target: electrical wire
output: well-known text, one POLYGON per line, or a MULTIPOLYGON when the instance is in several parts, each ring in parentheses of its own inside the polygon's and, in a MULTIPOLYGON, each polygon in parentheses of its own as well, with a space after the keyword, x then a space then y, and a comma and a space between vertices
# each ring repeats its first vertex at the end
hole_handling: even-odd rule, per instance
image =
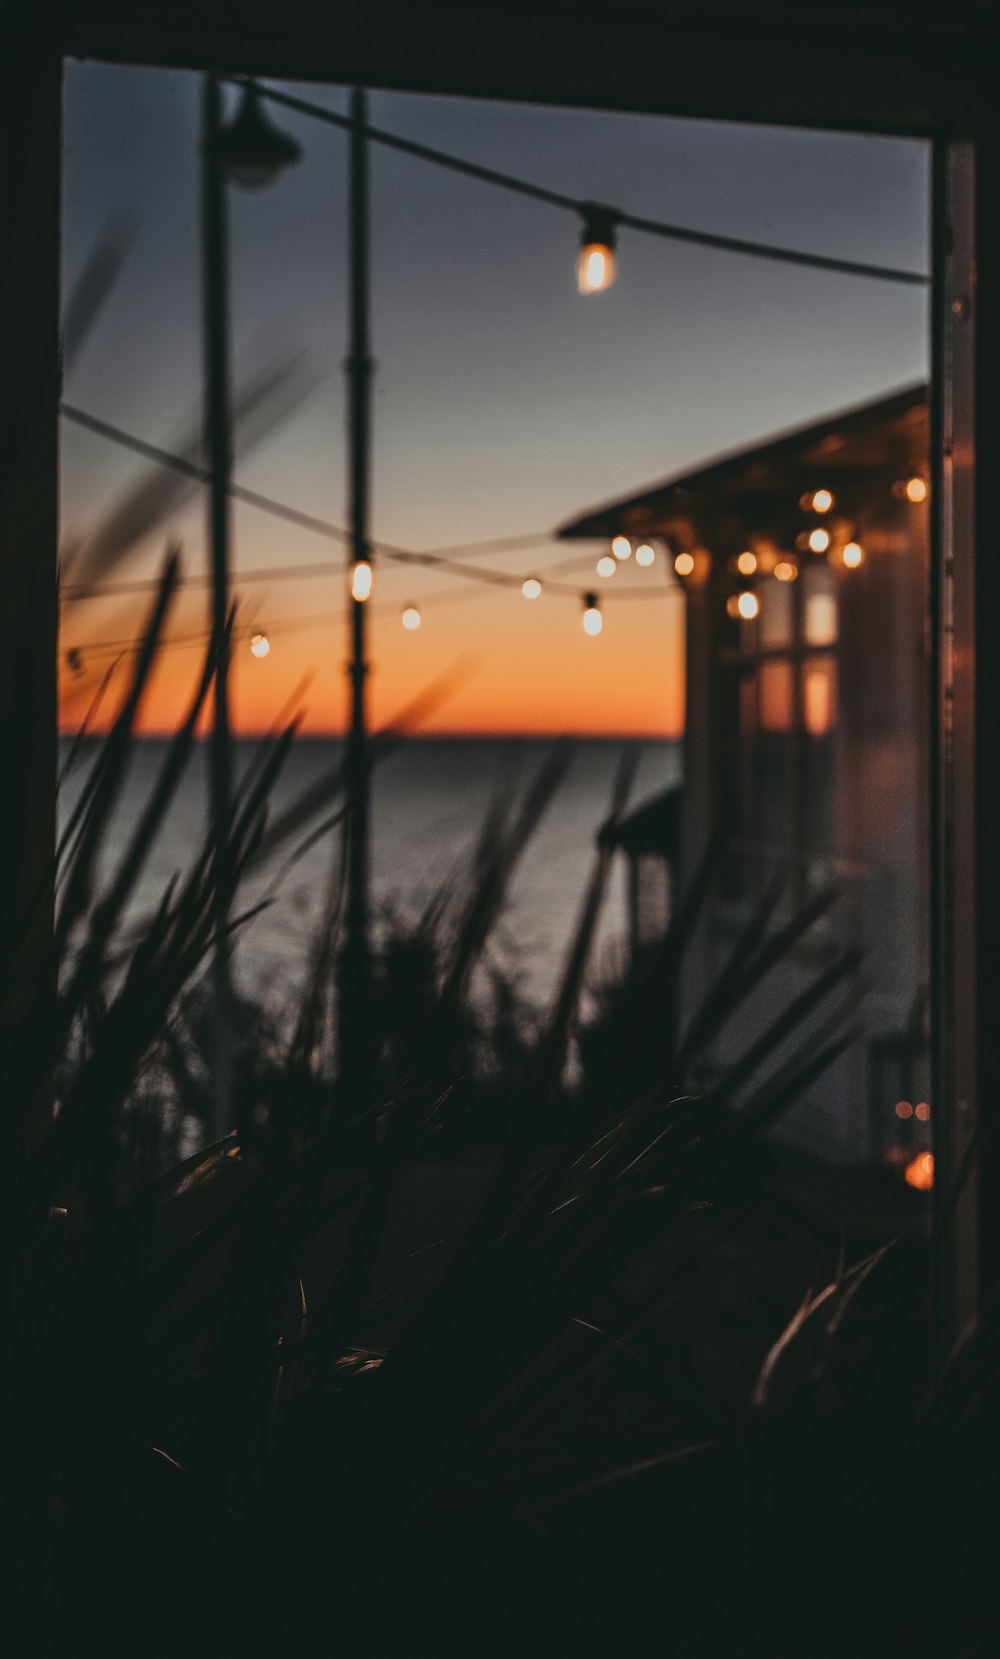
MULTIPOLYGON (((928 287, 930 279, 926 273, 823 255, 762 242, 692 229, 601 205, 616 225, 662 238, 786 264, 911 286, 928 287)), ((362 132, 371 141, 475 179, 582 216, 596 205, 518 177, 364 123, 362 132)), ((351 118, 248 77, 230 76, 222 78, 237 86, 253 85, 261 97, 311 118, 347 131, 356 126, 351 118)))

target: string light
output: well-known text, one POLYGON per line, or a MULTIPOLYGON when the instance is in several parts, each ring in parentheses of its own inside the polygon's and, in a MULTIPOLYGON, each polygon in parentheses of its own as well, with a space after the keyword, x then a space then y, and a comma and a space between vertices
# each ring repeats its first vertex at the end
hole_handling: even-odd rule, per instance
POLYGON ((736 561, 737 569, 741 575, 748 576, 753 575, 757 569, 757 556, 751 551, 747 550, 740 553, 736 561))
POLYGON ((842 561, 845 567, 852 569, 859 567, 862 563, 864 558, 863 548, 856 540, 846 543, 842 551, 842 561))
POLYGON ((265 633, 256 633, 250 638, 250 652, 255 658, 262 659, 268 656, 270 649, 270 641, 265 633))
POLYGON ((583 595, 584 613, 583 611, 582 625, 585 633, 591 637, 596 637, 601 633, 603 626, 603 619, 597 595, 591 591, 583 595))
POLYGON ((536 599, 541 595, 542 589, 542 584, 536 577, 527 577, 522 584, 521 592, 525 599, 532 600, 536 599))
POLYGON ((674 569, 677 574, 682 577, 691 575, 694 569, 695 563, 692 553, 686 552, 681 552, 674 558, 674 569))
POLYGON ((616 274, 616 216, 613 211, 593 204, 584 204, 581 209, 583 220, 577 266, 577 280, 580 293, 586 295, 604 291, 613 284, 616 274))
POLYGON ((773 575, 776 579, 783 582, 787 582, 795 580, 798 574, 797 566, 790 560, 780 560, 774 567, 773 575))
POLYGON ((604 578, 608 578, 614 575, 617 569, 617 561, 611 555, 603 555, 597 562, 596 569, 598 574, 604 578))
POLYGON ((808 546, 811 551, 818 554, 826 552, 830 545, 830 533, 823 528, 819 527, 810 532, 808 539, 808 546))
POLYGON ((412 604, 405 607, 401 614, 402 626, 408 631, 415 631, 420 628, 422 620, 421 613, 418 607, 412 604))
POLYGON ((655 552, 652 546, 647 543, 642 543, 636 548, 635 555, 637 565, 646 568, 651 567, 655 560, 655 552))
POLYGON ((614 537, 611 543, 611 550, 618 561, 625 561, 631 556, 632 548, 630 539, 621 534, 614 537))
POLYGON ((373 586, 373 573, 371 564, 363 560, 358 562, 353 566, 352 575, 352 598, 360 603, 368 600, 371 594, 373 586))
POLYGON ((751 620, 756 617, 759 611, 759 602, 755 594, 749 590, 745 590, 738 595, 737 602, 738 615, 745 620, 751 620))
POLYGON ((917 475, 907 480, 905 486, 906 498, 912 503, 921 503, 927 498, 927 486, 924 480, 917 475))
POLYGON ((813 493, 809 504, 813 510, 819 513, 824 513, 830 510, 834 503, 834 497, 828 489, 820 489, 813 493))

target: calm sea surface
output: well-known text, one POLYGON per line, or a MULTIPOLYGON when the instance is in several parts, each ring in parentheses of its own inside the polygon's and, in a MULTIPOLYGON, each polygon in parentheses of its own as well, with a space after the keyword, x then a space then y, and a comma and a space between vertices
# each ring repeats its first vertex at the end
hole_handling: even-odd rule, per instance
MULTIPOLYGON (((377 765, 373 781, 373 907, 417 911, 442 883, 464 868, 486 813, 496 798, 513 803, 520 799, 552 745, 542 740, 408 739, 377 765)), ((535 1005, 545 1005, 560 966, 594 856, 595 833, 607 813, 613 778, 624 745, 616 741, 579 741, 566 777, 518 867, 495 946, 518 967, 523 994, 535 1005)), ((329 834, 288 871, 275 891, 272 905, 243 930, 235 955, 241 986, 278 1004, 294 1000, 328 888, 335 849, 329 834)), ((207 751, 199 750, 180 789, 130 910, 135 917, 149 912, 173 875, 189 866, 205 832, 207 751)), ((139 743, 104 855, 102 876, 108 877, 150 792, 166 749, 161 741, 139 743)), ((272 820, 313 781, 336 764, 341 745, 331 740, 301 740, 295 745, 272 795, 272 820)), ((673 742, 641 742, 632 807, 680 780, 680 747, 673 742)), ((595 963, 610 962, 624 931, 624 881, 619 868, 608 891, 595 963)), ((291 847, 303 840, 304 829, 241 889, 239 909, 250 907, 272 884, 291 847)), ((64 781, 61 804, 64 815, 77 795, 89 763, 85 756, 64 781)), ((238 767, 246 767, 258 746, 242 741, 238 746, 238 767)))

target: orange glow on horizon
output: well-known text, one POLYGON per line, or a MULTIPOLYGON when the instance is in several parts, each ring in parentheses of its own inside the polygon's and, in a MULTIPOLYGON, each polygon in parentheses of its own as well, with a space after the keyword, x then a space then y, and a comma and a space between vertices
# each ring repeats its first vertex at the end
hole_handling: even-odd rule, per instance
MULTIPOLYGON (((526 603, 516 588, 510 597, 470 606, 422 607, 422 627, 402 635, 400 600, 370 613, 370 718, 373 730, 389 722, 455 669, 455 680, 414 726, 414 735, 548 736, 563 733, 612 737, 680 738, 684 721, 684 647, 683 606, 619 604, 598 643, 583 635, 579 610, 569 601, 526 603)), ((254 659, 246 645, 232 656, 229 692, 235 733, 247 736, 268 731, 311 674, 301 698, 303 734, 342 735, 348 723, 348 617, 283 631, 281 616, 269 615, 270 653, 265 663, 254 659)), ((140 708, 136 729, 143 735, 164 736, 177 728, 189 703, 202 662, 203 638, 162 653, 140 708)), ((73 733, 85 717, 109 662, 107 654, 88 662, 86 637, 79 643, 84 673, 76 675, 60 652, 60 729, 73 733)), ((105 732, 120 704, 134 658, 124 657, 91 729, 105 732)), ((180 641, 200 630, 201 617, 192 604, 173 621, 171 631, 180 641)), ((131 627, 95 621, 90 636, 95 642, 133 632, 131 627)), ((207 706, 199 729, 203 735, 211 722, 207 706)), ((288 608, 300 615, 302 599, 295 599, 288 608)))

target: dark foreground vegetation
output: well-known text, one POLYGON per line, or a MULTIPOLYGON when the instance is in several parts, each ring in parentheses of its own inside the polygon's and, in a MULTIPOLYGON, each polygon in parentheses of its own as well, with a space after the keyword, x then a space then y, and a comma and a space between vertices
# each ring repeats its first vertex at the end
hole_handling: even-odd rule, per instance
MULTIPOLYGON (((720 1077, 704 1058, 748 995, 836 897, 783 921, 770 894, 700 1007, 680 1028, 678 986, 718 849, 708 849, 660 944, 581 1016, 581 997, 608 864, 601 851, 547 1016, 531 1025, 487 949, 510 879, 567 761, 558 747, 521 802, 487 821, 473 863, 419 915, 385 920, 377 941, 378 1082, 368 1099, 338 1089, 336 993, 340 899, 336 877, 295 1021, 269 1033, 255 1010, 242 1009, 233 1132, 178 1162, 178 1134, 212 1112, 202 971, 211 948, 218 854, 210 847, 139 929, 124 912, 190 754, 212 661, 136 831, 105 889, 96 873, 174 578, 170 566, 128 696, 63 835, 57 925, 61 986, 53 1038, 59 1112, 47 1130, 9 1135, 3 1234, 4 1650, 16 1655, 146 1654, 622 1652, 633 1646, 690 1658, 995 1654, 1000 1638, 992 1590, 995 1399, 983 1367, 958 1366, 932 1392, 925 1367, 928 1248, 904 1207, 897 1239, 863 1217, 846 1232, 805 1202, 802 1174, 765 1134, 848 1040, 833 1019, 799 1040, 803 1017, 830 1004, 855 963, 835 957, 798 1007, 784 1011, 720 1077)), ((267 800, 293 729, 267 743, 243 787, 225 855, 227 881, 338 816, 340 783, 269 826, 267 800)), ((610 812, 623 810, 628 780, 624 762, 610 812)))

